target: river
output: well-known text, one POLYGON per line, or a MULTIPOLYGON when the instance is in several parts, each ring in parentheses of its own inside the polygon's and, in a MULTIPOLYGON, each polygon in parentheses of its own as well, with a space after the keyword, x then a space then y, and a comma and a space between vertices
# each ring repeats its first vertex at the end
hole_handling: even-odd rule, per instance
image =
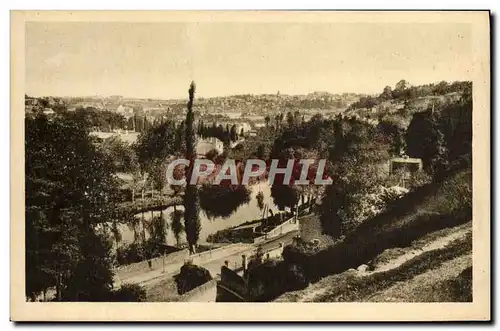
MULTIPOLYGON (((249 202, 240 206, 227 218, 217 217, 210 219, 203 210, 200 210, 200 219, 201 227, 199 243, 206 243, 206 238, 210 235, 220 230, 236 226, 246 222, 260 218, 262 213, 258 206, 256 197, 259 191, 262 191, 264 198, 264 205, 267 204, 272 211, 277 213, 278 209, 274 204, 271 196, 270 185, 266 182, 262 182, 254 185, 248 188, 251 190, 249 202)), ((152 216, 155 217, 162 214, 168 226, 166 239, 167 245, 176 245, 175 238, 171 230, 171 218, 170 216, 173 211, 173 206, 161 211, 141 213, 135 215, 141 219, 143 215, 146 221, 151 220, 152 216)), ((127 225, 121 225, 120 228, 122 235, 122 239, 121 244, 125 244, 133 242, 134 236, 133 232, 127 225)), ((183 210, 183 206, 177 206, 176 209, 183 210)), ((185 237, 183 233, 180 240, 185 241, 185 237)))

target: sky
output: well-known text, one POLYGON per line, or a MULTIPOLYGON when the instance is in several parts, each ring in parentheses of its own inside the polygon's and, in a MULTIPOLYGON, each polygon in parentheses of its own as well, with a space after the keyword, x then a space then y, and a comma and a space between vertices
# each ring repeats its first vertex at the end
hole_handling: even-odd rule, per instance
POLYGON ((26 27, 25 77, 26 94, 36 96, 63 96, 120 95, 129 97, 170 99, 187 98, 189 83, 194 80, 197 86, 197 95, 204 97, 264 93, 305 94, 316 91, 336 93, 352 92, 361 93, 379 93, 387 85, 394 86, 399 80, 404 79, 415 85, 442 81, 471 80, 472 51, 470 26, 466 24, 422 23, 257 23, 250 22, 228 23, 215 22, 191 23, 50 22, 27 22, 26 27))

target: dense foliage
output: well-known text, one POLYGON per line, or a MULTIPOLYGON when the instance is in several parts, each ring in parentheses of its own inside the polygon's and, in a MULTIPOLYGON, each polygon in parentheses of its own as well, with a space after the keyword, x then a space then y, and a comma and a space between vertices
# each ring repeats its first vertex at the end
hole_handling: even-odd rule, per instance
POLYGON ((26 189, 26 295, 31 299, 55 285, 57 289, 57 298, 61 300, 79 300, 92 301, 102 299, 112 287, 112 277, 109 238, 99 230, 106 226, 105 221, 112 219, 118 197, 117 182, 112 161, 88 135, 88 128, 73 118, 62 116, 50 120, 43 115, 33 118, 26 118, 25 124, 26 136, 25 144, 26 158, 25 169, 26 189))

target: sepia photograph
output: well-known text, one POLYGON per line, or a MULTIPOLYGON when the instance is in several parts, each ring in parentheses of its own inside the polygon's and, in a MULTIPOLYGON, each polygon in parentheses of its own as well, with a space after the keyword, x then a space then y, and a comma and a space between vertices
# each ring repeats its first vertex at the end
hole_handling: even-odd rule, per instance
POLYGON ((490 18, 489 11, 425 12, 258 12, 98 12, 12 11, 11 16, 11 182, 11 320, 259 321, 264 320, 490 320, 490 18))

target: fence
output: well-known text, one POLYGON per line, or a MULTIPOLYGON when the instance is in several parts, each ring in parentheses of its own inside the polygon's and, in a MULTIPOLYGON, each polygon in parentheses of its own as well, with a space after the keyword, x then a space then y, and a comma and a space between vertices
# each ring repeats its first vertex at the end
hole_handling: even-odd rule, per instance
POLYGON ((138 274, 142 273, 146 271, 150 271, 163 268, 163 264, 168 265, 179 263, 182 263, 189 255, 189 251, 186 249, 180 251, 174 252, 167 255, 158 257, 152 259, 118 267, 119 268, 115 268, 115 272, 116 276, 120 279, 125 279, 138 274))
POLYGON ((184 263, 188 260, 195 264, 201 264, 212 259, 218 259, 222 258, 228 254, 228 251, 232 251, 236 252, 247 249, 248 245, 237 243, 206 251, 193 255, 189 255, 189 251, 186 249, 163 256, 152 259, 139 262, 119 267, 115 269, 116 278, 124 281, 127 279, 143 273, 163 269, 163 266, 166 266, 168 273, 176 271, 178 272, 184 263))
MULTIPOLYGON (((244 278, 238 274, 248 267, 245 264, 245 268, 241 267, 232 270, 224 266, 221 269, 221 278, 217 285, 217 301, 226 302, 236 302, 247 301, 247 284, 244 278)), ((262 252, 264 260, 280 257, 282 256, 284 246, 280 245, 279 246, 262 252)), ((257 253, 257 249, 247 253, 249 257, 257 253)), ((245 259, 243 263, 247 263, 250 259, 245 259)))
POLYGON ((208 261, 213 260, 221 259, 227 256, 229 252, 227 251, 231 251, 235 253, 239 251, 248 249, 252 245, 248 244, 239 243, 235 243, 226 246, 220 247, 216 249, 206 251, 196 254, 189 256, 185 259, 190 261, 194 264, 200 264, 208 261))
POLYGON ((254 239, 254 243, 260 243, 278 236, 295 230, 299 230, 299 222, 295 221, 295 217, 293 216, 285 222, 281 224, 265 234, 265 235, 255 238, 254 239))

